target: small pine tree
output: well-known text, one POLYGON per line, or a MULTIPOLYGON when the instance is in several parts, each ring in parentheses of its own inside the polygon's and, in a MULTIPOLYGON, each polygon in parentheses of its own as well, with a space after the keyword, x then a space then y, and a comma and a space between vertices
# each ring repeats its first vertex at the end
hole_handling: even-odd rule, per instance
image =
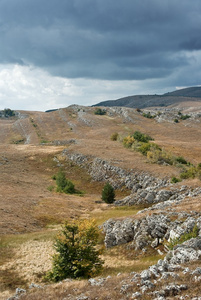
POLYGON ((63 188, 64 193, 67 193, 72 194, 76 192, 75 189, 74 184, 69 180, 67 180, 67 183, 64 189, 63 188))
POLYGON ((98 240, 99 233, 98 229, 93 220, 84 220, 80 221, 75 221, 71 223, 68 222, 65 224, 61 233, 56 239, 54 246, 56 250, 57 254, 53 255, 53 266, 52 271, 48 272, 46 276, 46 279, 57 282, 66 278, 88 278, 96 275, 102 270, 103 262, 99 257, 101 250, 97 250, 96 247, 98 240))
POLYGON ((115 192, 113 187, 108 183, 106 183, 102 191, 102 200, 109 204, 114 202, 115 200, 115 192))
POLYGON ((65 174, 63 171, 60 171, 56 176, 57 192, 62 192, 72 194, 76 192, 75 189, 74 185, 71 181, 66 179, 65 174))
POLYGON ((58 187, 62 190, 64 189, 67 184, 67 180, 65 176, 65 173, 63 171, 59 171, 59 172, 56 176, 56 183, 58 187))

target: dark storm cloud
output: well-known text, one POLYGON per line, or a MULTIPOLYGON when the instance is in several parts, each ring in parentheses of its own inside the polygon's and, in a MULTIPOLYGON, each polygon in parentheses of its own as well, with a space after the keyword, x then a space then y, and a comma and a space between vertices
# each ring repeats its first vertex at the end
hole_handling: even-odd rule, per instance
POLYGON ((200 34, 201 22, 201 2, 197 0, 192 1, 186 0, 181 1, 177 0, 124 0, 74 0, 0 0, 0 63, 12 63, 34 65, 45 69, 54 75, 74 78, 78 77, 116 80, 121 79, 135 79, 162 78, 170 75, 176 70, 191 63, 185 51, 201 50, 200 34))

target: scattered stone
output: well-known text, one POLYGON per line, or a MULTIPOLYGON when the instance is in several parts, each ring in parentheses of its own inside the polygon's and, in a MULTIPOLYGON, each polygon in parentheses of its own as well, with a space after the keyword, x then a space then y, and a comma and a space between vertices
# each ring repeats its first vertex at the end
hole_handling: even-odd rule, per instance
POLYGON ((29 289, 36 288, 40 289, 41 288, 43 287, 39 285, 34 283, 32 283, 29 285, 29 289))
POLYGON ((92 286, 100 286, 104 285, 104 283, 106 279, 105 278, 93 279, 95 278, 91 278, 90 277, 89 282, 92 286))
POLYGON ((149 280, 144 280, 146 281, 142 280, 141 284, 142 284, 141 288, 140 288, 142 292, 143 293, 149 289, 151 289, 155 287, 155 285, 149 280))
POLYGON ((192 273, 192 275, 201 275, 201 267, 197 267, 192 273))
POLYGON ((130 287, 133 287, 131 286, 133 285, 126 284, 122 285, 122 286, 120 290, 120 293, 125 294, 130 287))
POLYGON ((25 289, 17 288, 16 289, 16 296, 19 296, 26 293, 26 290, 25 289))
POLYGON ((88 300, 90 298, 84 295, 82 295, 77 297, 76 296, 76 300, 88 300))
POLYGON ((138 292, 136 292, 132 294, 131 299, 137 299, 142 297, 142 294, 138 292))
POLYGON ((145 270, 143 271, 142 271, 140 275, 141 279, 145 281, 150 279, 151 278, 151 274, 150 270, 145 270))
POLYGON ((178 285, 172 284, 167 286, 163 289, 163 290, 165 294, 164 295, 165 297, 174 296, 178 295, 182 290, 186 290, 189 288, 185 285, 178 285))

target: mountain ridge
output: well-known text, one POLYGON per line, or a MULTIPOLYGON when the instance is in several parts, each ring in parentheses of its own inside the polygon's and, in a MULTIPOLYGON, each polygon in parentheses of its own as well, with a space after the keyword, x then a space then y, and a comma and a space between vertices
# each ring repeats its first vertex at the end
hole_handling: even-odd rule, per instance
POLYGON ((187 88, 166 93, 162 95, 135 95, 123 97, 115 100, 108 100, 100 102, 92 106, 106 106, 110 107, 115 106, 120 106, 134 108, 143 108, 159 106, 167 106, 183 102, 190 102, 194 101, 198 102, 201 101, 201 87, 189 87, 191 88, 187 88))

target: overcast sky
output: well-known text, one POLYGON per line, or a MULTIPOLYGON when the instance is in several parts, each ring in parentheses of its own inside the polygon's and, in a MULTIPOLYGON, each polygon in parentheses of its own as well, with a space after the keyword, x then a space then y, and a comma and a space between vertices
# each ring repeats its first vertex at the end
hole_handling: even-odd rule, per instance
POLYGON ((115 99, 125 96, 139 94, 160 94, 184 87, 201 85, 201 0, 195 0, 104 0, 0 0, 0 109, 8 108, 30 110, 44 110, 68 106, 72 104, 91 105, 104 100, 115 99))

